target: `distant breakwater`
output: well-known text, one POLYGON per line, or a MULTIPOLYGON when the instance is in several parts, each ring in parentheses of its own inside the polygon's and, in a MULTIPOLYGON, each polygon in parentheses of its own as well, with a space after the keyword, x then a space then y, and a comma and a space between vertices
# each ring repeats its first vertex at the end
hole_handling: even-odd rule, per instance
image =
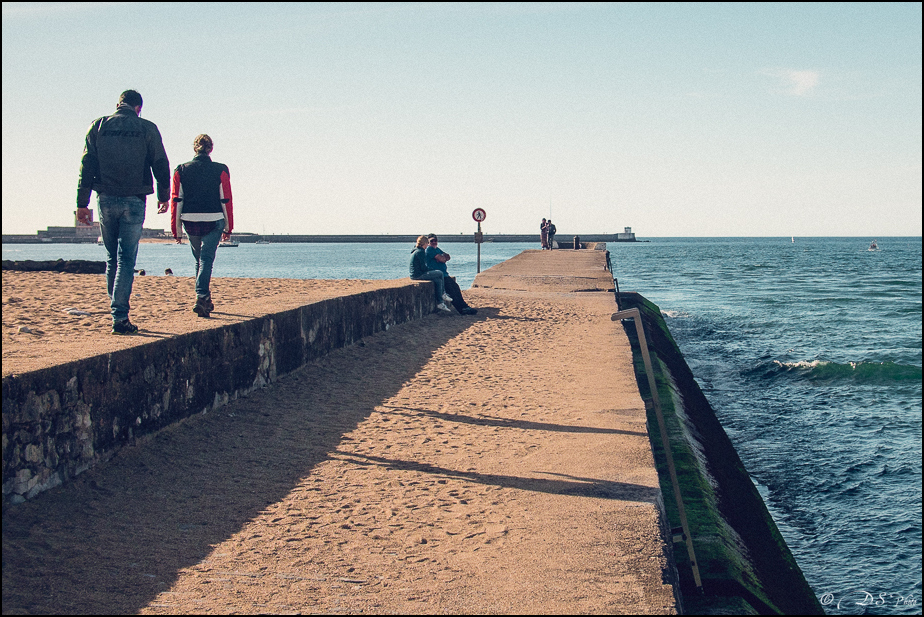
MULTIPOLYGON (((414 244, 419 234, 343 235, 267 235, 248 233, 234 233, 231 238, 240 243, 395 243, 414 244)), ((97 243, 97 238, 66 236, 57 238, 39 237, 35 235, 3 234, 2 239, 3 244, 71 243, 97 243)), ((631 242, 635 240, 619 240, 616 234, 564 234, 560 233, 556 235, 557 242, 573 244, 575 235, 579 237, 581 242, 631 242)), ((484 233, 483 242, 523 243, 534 242, 539 246, 539 234, 492 234, 484 233)), ((474 234, 437 234, 443 243, 474 243, 474 234)), ((166 234, 163 239, 173 239, 166 234)))

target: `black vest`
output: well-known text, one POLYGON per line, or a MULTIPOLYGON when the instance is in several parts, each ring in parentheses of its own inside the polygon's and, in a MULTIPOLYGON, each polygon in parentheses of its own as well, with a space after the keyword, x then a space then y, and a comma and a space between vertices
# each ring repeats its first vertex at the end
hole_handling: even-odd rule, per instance
POLYGON ((183 198, 182 213, 223 213, 220 189, 222 172, 228 173, 228 168, 224 164, 212 162, 208 155, 202 154, 197 156, 191 161, 177 167, 183 192, 183 198))

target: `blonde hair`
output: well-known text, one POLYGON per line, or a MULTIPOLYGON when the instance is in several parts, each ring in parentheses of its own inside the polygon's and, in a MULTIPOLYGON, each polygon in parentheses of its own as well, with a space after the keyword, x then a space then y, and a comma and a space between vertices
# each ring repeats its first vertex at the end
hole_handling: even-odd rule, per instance
POLYGON ((209 154, 213 149, 213 140, 206 134, 200 134, 195 139, 193 144, 195 153, 198 154, 209 154))
POLYGON ((417 238, 416 243, 416 247, 419 248, 425 248, 428 244, 428 238, 426 235, 422 235, 417 238))

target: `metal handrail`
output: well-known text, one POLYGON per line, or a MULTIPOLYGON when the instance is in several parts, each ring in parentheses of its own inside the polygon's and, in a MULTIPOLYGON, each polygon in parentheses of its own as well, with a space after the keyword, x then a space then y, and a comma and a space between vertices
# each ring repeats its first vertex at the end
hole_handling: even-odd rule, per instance
POLYGON ((610 255, 610 251, 607 250, 605 253, 605 259, 606 261, 605 270, 610 272, 614 282, 614 286, 615 299, 618 307, 621 305, 621 297, 620 293, 618 280, 612 268, 611 260, 610 255))
POLYGON ((660 431, 663 446, 682 527, 682 538, 685 542, 693 573, 695 585, 701 594, 703 589, 690 532, 682 499, 678 480, 656 384, 640 312, 638 308, 627 309, 611 314, 611 320, 634 319, 643 359, 660 431))

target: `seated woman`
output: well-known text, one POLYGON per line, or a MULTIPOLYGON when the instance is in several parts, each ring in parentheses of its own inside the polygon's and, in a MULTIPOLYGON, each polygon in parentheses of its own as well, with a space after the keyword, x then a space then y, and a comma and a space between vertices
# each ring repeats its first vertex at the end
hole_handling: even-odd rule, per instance
POLYGON ((444 302, 452 300, 445 292, 443 272, 436 270, 429 270, 426 265, 426 257, 425 248, 428 243, 428 238, 424 235, 420 235, 417 240, 415 249, 412 252, 410 263, 410 278, 413 280, 429 280, 434 281, 437 304, 437 308, 443 312, 450 313, 451 311, 444 302))

